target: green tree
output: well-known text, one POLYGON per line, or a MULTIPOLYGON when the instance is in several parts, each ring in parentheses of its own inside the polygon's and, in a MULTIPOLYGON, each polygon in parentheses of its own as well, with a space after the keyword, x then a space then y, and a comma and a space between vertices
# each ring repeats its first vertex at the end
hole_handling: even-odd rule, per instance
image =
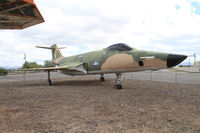
POLYGON ((47 60, 44 62, 44 67, 55 67, 55 63, 54 65, 51 61, 47 60))
POLYGON ((36 62, 25 62, 22 67, 22 69, 35 68, 41 68, 42 66, 37 64, 36 62))
POLYGON ((30 62, 29 65, 30 68, 40 68, 43 67, 35 62, 30 62))
POLYGON ((7 75, 8 73, 9 72, 5 69, 1 67, 0 68, 0 76, 3 75, 7 75))
POLYGON ((29 63, 27 62, 25 62, 22 67, 22 69, 25 69, 29 68, 29 63))

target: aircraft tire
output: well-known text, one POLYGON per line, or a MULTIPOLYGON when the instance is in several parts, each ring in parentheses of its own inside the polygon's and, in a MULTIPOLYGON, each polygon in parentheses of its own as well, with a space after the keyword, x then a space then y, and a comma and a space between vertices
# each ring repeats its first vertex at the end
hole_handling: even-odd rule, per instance
POLYGON ((100 77, 100 81, 103 82, 105 81, 105 78, 104 77, 100 77))
POLYGON ((117 85, 117 84, 113 87, 116 89, 122 89, 122 85, 121 84, 117 85))

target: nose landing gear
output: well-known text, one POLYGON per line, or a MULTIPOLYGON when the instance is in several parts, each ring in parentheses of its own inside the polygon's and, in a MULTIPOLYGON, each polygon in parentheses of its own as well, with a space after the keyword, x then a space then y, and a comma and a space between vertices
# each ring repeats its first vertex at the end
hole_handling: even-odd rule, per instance
POLYGON ((122 73, 116 73, 116 77, 115 81, 116 83, 114 87, 116 89, 122 89, 122 85, 120 84, 122 73))
POLYGON ((102 74, 100 74, 100 82, 104 82, 105 80, 104 75, 102 74))

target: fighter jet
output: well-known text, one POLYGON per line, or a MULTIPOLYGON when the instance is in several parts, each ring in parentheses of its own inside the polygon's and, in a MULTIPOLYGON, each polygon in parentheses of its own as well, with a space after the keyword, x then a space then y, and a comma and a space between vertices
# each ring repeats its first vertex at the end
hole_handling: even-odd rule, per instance
POLYGON ((69 75, 89 75, 100 74, 100 81, 104 81, 104 74, 111 73, 115 73, 116 75, 115 85, 114 88, 118 89, 122 89, 122 85, 120 84, 122 73, 127 72, 133 72, 149 70, 156 70, 173 67, 177 65, 187 58, 187 56, 183 55, 165 53, 149 51, 139 50, 132 48, 127 45, 123 43, 118 43, 110 46, 101 50, 94 51, 86 53, 76 55, 68 57, 64 57, 61 53, 59 49, 62 49, 55 44, 50 47, 36 46, 38 48, 50 49, 52 52, 52 62, 57 65, 56 67, 44 68, 36 68, 33 70, 43 70, 48 72, 48 85, 52 84, 50 76, 50 71, 57 70, 64 74, 69 75))

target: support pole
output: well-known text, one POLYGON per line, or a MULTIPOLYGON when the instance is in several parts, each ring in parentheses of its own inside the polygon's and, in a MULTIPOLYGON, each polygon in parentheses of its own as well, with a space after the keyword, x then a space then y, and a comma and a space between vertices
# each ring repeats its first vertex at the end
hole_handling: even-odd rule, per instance
POLYGON ((197 72, 196 67, 196 53, 194 53, 194 64, 195 70, 193 71, 197 72))
POLYGON ((52 85, 50 77, 50 70, 48 70, 48 85, 51 86, 52 85))

